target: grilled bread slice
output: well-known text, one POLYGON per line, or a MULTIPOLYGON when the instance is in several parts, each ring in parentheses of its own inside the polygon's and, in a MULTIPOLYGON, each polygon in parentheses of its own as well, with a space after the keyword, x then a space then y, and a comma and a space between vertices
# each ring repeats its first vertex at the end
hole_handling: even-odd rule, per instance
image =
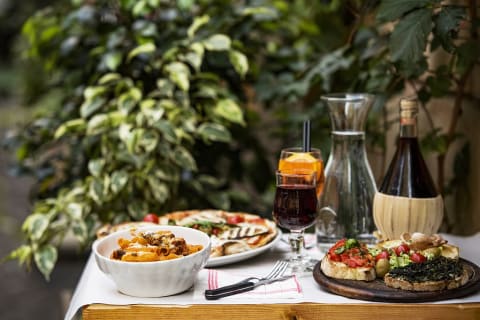
POLYGON ((376 276, 374 267, 350 267, 346 264, 342 262, 336 262, 329 259, 327 254, 321 261, 321 269, 325 275, 333 278, 354 280, 373 281, 376 276))
POLYGON ((468 282, 468 273, 465 269, 460 277, 459 275, 453 279, 449 280, 426 281, 420 282, 414 282, 406 280, 395 278, 388 274, 385 276, 384 280, 387 286, 400 289, 412 291, 437 291, 447 289, 454 289, 464 285, 464 284, 468 282))
POLYGON ((375 268, 375 261, 372 255, 370 254, 366 244, 361 243, 357 240, 352 238, 353 239, 341 239, 331 247, 321 262, 321 269, 325 275, 333 278, 353 280, 373 281, 376 277, 375 268))
POLYGON ((447 289, 455 289, 467 283, 469 279, 469 275, 466 269, 462 267, 461 263, 458 260, 440 257, 436 259, 422 263, 414 263, 404 267, 396 268, 387 273, 384 278, 385 284, 390 287, 413 291, 435 291, 447 289))

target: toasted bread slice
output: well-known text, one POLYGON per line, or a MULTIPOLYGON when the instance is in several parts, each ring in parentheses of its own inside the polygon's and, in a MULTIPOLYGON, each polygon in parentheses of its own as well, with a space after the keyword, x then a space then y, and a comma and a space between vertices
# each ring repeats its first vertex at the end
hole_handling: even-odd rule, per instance
POLYGON ((386 285, 390 287, 397 288, 405 290, 414 291, 437 291, 447 289, 454 289, 459 287, 463 285, 468 282, 469 277, 468 272, 464 269, 462 274, 450 280, 427 281, 417 282, 413 282, 406 280, 393 277, 389 274, 386 275, 384 279, 386 285))
POLYGON ((441 256, 452 259, 458 259, 459 257, 459 248, 456 246, 448 244, 444 244, 441 248, 441 256))
POLYGON ((375 268, 371 267, 357 267, 353 268, 341 262, 336 262, 329 259, 327 254, 321 261, 321 269, 325 275, 333 278, 354 280, 373 281, 376 277, 375 268))

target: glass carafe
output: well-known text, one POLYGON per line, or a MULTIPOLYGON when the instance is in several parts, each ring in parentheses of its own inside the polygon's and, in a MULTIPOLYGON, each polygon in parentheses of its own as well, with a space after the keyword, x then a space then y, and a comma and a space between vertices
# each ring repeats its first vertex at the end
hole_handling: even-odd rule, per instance
POLYGON ((319 204, 319 214, 316 226, 317 243, 322 251, 332 246, 335 242, 343 238, 356 238, 367 243, 374 242, 373 232, 375 228, 372 210, 373 198, 376 192, 376 184, 367 158, 365 144, 365 125, 368 114, 375 96, 368 94, 358 94, 342 93, 322 96, 322 100, 327 103, 331 124, 332 131, 331 135, 332 141, 331 151, 325 169, 325 185, 319 204))

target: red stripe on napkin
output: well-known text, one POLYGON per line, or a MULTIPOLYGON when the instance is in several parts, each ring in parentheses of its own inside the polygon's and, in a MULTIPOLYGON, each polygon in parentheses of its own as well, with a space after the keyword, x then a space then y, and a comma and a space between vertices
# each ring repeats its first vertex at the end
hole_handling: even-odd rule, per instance
POLYGON ((218 273, 216 270, 208 269, 208 288, 209 290, 216 289, 219 287, 218 280, 218 273))

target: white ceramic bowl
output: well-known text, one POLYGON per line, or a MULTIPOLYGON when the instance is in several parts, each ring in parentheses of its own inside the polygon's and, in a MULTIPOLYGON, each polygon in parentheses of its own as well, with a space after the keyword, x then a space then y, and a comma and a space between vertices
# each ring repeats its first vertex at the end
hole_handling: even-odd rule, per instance
POLYGON ((173 295, 187 290, 192 286, 198 273, 205 265, 209 257, 211 244, 209 236, 204 233, 194 229, 176 226, 153 226, 136 229, 136 232, 145 231, 170 230, 176 237, 181 237, 185 239, 188 244, 199 244, 203 246, 202 250, 193 254, 179 258, 170 260, 151 262, 127 262, 110 259, 110 255, 114 250, 119 248, 117 241, 120 237, 128 239, 132 238, 130 230, 116 232, 95 242, 92 247, 97 264, 100 269, 114 281, 119 291, 127 295, 139 297, 159 297, 173 295))

